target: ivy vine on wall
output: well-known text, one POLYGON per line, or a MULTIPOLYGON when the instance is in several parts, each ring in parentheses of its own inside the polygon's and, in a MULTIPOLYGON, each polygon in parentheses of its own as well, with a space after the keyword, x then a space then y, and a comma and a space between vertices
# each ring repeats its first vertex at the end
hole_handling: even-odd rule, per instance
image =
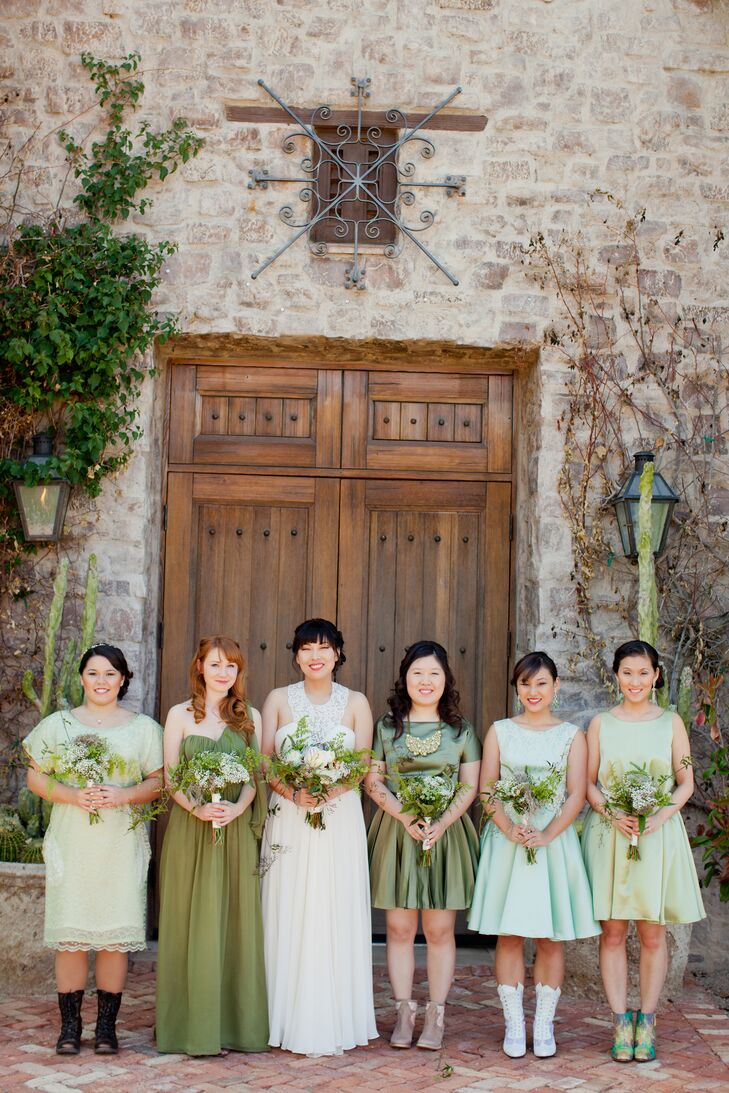
POLYGON ((151 302, 166 259, 177 249, 174 242, 151 243, 140 234, 115 231, 114 224, 136 212, 142 215, 152 202, 143 193, 151 181, 162 180, 200 151, 203 142, 181 117, 164 131, 154 131, 146 120, 132 132, 125 119, 137 108, 145 87, 139 75, 140 54, 133 52, 116 65, 82 53, 81 61, 92 82, 106 131, 102 139, 75 138, 63 129, 58 135, 79 188, 65 212, 60 194, 56 209, 43 219, 22 216, 23 155, 5 149, 6 167, 0 186, 8 196, 2 205, 0 265, 0 562, 6 572, 17 564, 25 550, 12 494, 13 478, 32 484, 57 472, 93 496, 99 493, 104 477, 127 463, 139 434, 137 401, 146 372, 143 355, 156 340, 163 342, 178 330, 174 316, 157 314, 151 302), (56 454, 45 467, 23 464, 31 436, 43 428, 54 434, 56 454))

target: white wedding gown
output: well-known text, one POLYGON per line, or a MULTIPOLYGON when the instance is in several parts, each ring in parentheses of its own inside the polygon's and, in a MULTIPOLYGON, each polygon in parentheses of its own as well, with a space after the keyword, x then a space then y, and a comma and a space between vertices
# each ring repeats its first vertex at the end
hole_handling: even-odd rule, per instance
MULTIPOLYGON (((261 852, 266 870, 262 882, 264 941, 271 1045, 309 1055, 336 1055, 376 1038, 372 977, 370 899, 366 836, 360 797, 350 790, 324 808, 325 829, 314 829, 305 822, 305 810, 273 792, 261 852)), ((340 724, 349 696, 348 689, 333 682, 331 698, 322 706, 310 703, 302 682, 288 686, 288 701, 294 720, 276 732, 275 745, 277 752, 300 718, 306 716, 315 741, 323 741, 344 733, 344 747, 355 748, 354 732, 340 724)))

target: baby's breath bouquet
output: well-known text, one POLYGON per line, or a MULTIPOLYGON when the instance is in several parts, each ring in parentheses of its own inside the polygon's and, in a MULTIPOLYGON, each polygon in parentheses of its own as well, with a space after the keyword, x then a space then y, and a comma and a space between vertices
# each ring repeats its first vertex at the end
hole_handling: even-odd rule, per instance
POLYGON ((326 827, 323 816, 323 811, 329 790, 334 786, 357 787, 368 771, 371 754, 368 750, 352 750, 344 747, 344 734, 339 734, 328 741, 314 742, 307 717, 303 716, 297 723, 295 730, 283 739, 279 753, 272 756, 267 762, 269 779, 283 783, 295 792, 301 790, 306 791, 318 801, 317 806, 305 813, 305 822, 313 828, 322 830, 326 827))
MULTIPOLYGON (((448 808, 458 792, 468 788, 457 780, 455 768, 448 766, 440 774, 414 774, 398 777, 396 795, 404 813, 411 814, 428 825, 439 819, 448 808)), ((423 866, 431 866, 431 847, 426 836, 422 843, 419 859, 419 864, 423 866)))
MULTIPOLYGON (((235 755, 228 753, 209 750, 199 752, 191 758, 183 757, 177 765, 168 771, 168 781, 171 792, 182 792, 195 807, 209 803, 218 803, 221 799, 221 791, 228 785, 245 785, 251 782, 251 773, 256 754, 250 748, 242 755, 235 755)), ((212 824, 214 845, 220 845, 224 840, 224 832, 214 820, 212 824)))
MULTIPOLYGON (((640 835, 644 833, 646 818, 657 810, 672 803, 671 795, 664 787, 672 782, 672 775, 654 776, 649 773, 646 766, 633 763, 622 776, 611 774, 607 779, 604 787, 606 820, 610 821, 611 816, 619 812, 638 819, 640 835)), ((641 860, 638 848, 638 835, 632 835, 627 854, 628 860, 641 860)))
MULTIPOLYGON (((108 778, 112 776, 115 770, 123 774, 126 767, 124 758, 111 750, 107 741, 99 735, 90 732, 78 735, 59 745, 56 751, 47 750, 44 754, 41 766, 44 772, 63 782, 85 787, 104 784, 108 778)), ((89 824, 99 823, 102 818, 99 810, 89 811, 89 824)))
MULTIPOLYGON (((547 767, 547 773, 540 779, 533 778, 528 767, 514 771, 504 765, 502 769, 509 772, 509 777, 499 779, 481 795, 485 813, 488 819, 492 813, 493 801, 499 801, 504 805, 508 814, 518 823, 532 823, 535 816, 543 807, 559 808, 563 801, 565 768, 551 763, 547 767)), ((528 864, 536 863, 537 847, 525 847, 528 864)))

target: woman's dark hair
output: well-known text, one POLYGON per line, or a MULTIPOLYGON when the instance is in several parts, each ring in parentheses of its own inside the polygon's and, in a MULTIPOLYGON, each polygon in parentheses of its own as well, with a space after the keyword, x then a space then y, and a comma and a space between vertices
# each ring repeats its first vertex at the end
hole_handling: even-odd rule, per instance
POLYGON ((127 693, 133 673, 129 668, 124 653, 117 647, 105 643, 101 643, 89 647, 82 655, 79 662, 78 671, 81 676, 90 658, 97 656, 104 657, 124 678, 118 694, 118 699, 122 700, 127 693))
POLYGON ((331 621, 320 618, 313 618, 303 622, 296 627, 292 644, 293 662, 297 667, 296 657, 299 651, 304 645, 312 643, 327 643, 335 652, 337 658, 332 677, 336 678, 337 672, 346 661, 343 649, 344 642, 343 635, 331 621))
POLYGON ((554 681, 558 680, 558 669, 552 658, 547 654, 541 651, 533 651, 522 656, 516 664, 510 681, 511 685, 516 689, 518 682, 522 680, 528 682, 537 672, 543 668, 547 670, 554 681))
POLYGON ((616 675, 622 661, 630 656, 640 656, 648 658, 654 671, 658 670, 658 676, 655 683, 656 689, 661 689, 664 685, 664 675, 657 650, 650 644, 642 640, 634 639, 622 644, 616 649, 613 660, 612 670, 616 675))
POLYGON ((395 728, 394 739, 398 739, 402 734, 405 721, 411 709, 411 700, 407 689, 406 676, 411 666, 416 660, 431 656, 436 658, 444 671, 445 679, 445 688, 438 705, 438 715, 443 722, 461 731, 464 719, 459 707, 460 696, 455 686, 455 678, 448 662, 447 652, 443 646, 431 640, 421 640, 408 647, 399 667, 399 673, 390 696, 387 701, 391 712, 386 717, 386 723, 395 728))

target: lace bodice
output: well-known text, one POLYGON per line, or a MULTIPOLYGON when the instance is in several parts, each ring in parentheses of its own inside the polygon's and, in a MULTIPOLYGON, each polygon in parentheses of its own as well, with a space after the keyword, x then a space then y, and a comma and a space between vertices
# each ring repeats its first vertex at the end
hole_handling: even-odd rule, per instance
MULTIPOLYGON (((535 818, 535 822, 541 827, 559 812, 566 793, 566 767, 568 754, 575 735, 580 730, 568 721, 544 730, 530 730, 507 718, 496 722, 495 729, 499 745, 502 778, 508 778, 511 772, 528 770, 533 779, 538 780, 547 775, 549 764, 565 769, 553 805, 543 807, 535 818)), ((506 805, 506 810, 509 815, 511 810, 506 805)), ((511 820, 518 818, 510 815, 511 820)))
POLYGON ((312 744, 322 743, 340 735, 344 735, 344 747, 353 748, 355 737, 353 730, 343 725, 342 720, 349 698, 349 689, 333 682, 330 698, 324 704, 313 704, 306 695, 304 681, 287 686, 287 700, 293 716, 292 722, 279 728, 275 735, 275 748, 279 753, 283 740, 292 733, 301 717, 306 717, 312 744))

